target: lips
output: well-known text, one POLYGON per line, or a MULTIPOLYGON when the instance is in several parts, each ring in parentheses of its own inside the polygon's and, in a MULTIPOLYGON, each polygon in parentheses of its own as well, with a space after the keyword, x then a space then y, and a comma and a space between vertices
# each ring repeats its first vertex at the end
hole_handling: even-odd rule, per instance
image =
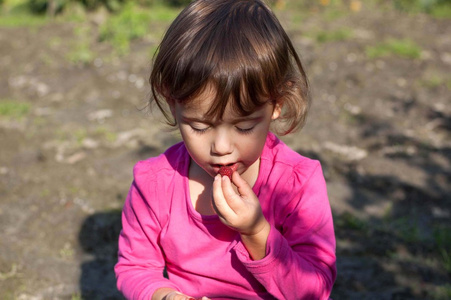
POLYGON ((238 163, 231 163, 227 164, 214 164, 212 165, 213 169, 216 172, 214 173, 218 173, 220 168, 226 166, 230 168, 234 171, 237 171, 238 167, 238 163))

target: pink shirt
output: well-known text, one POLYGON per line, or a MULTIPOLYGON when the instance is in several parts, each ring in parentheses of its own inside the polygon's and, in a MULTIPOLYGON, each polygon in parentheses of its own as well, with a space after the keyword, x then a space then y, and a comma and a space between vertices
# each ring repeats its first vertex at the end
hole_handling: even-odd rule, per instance
POLYGON ((162 287, 169 287, 194 297, 206 296, 213 299, 327 299, 336 277, 335 239, 331 211, 324 178, 319 162, 306 158, 291 150, 270 132, 261 157, 259 176, 253 188, 260 201, 264 214, 271 226, 270 234, 267 242, 266 257, 257 261, 253 261, 242 243, 239 234, 221 223, 217 215, 205 216, 200 214, 193 208, 190 198, 188 182, 188 171, 190 158, 183 143, 176 144, 161 155, 138 163, 134 169, 134 180, 124 206, 122 221, 123 228, 119 238, 119 260, 115 268, 118 288, 129 299, 150 299, 155 290, 162 287), (163 270, 166 265, 169 279, 163 278, 163 270))

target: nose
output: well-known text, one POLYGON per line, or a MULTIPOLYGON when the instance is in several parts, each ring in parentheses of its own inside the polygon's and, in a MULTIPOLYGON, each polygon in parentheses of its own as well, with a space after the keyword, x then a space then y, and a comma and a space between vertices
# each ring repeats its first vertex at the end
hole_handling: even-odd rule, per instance
POLYGON ((213 154, 218 155, 225 156, 223 155, 231 154, 233 151, 233 142, 232 138, 228 132, 227 130, 217 130, 216 134, 215 134, 211 148, 213 154))

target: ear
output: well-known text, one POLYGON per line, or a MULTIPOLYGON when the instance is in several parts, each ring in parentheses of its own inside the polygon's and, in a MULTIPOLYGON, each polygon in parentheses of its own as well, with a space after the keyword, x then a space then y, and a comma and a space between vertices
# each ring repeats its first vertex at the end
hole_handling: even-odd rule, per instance
POLYGON ((283 107, 282 101, 278 100, 277 100, 274 105, 273 112, 271 118, 271 120, 275 120, 279 118, 281 114, 282 110, 282 105, 283 107))

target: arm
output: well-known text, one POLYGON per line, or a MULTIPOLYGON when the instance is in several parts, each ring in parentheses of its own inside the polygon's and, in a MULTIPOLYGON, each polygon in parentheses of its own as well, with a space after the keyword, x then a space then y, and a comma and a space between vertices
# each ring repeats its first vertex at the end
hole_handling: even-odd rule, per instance
POLYGON ((162 276, 165 263, 163 254, 157 242, 161 227, 158 218, 154 211, 145 200, 145 196, 136 180, 131 187, 123 209, 122 222, 122 230, 119 239, 119 257, 115 269, 117 280, 117 286, 127 299, 150 299, 154 293, 158 288, 165 287, 178 290, 177 286, 162 276))
POLYGON ((336 277, 335 256, 335 239, 331 212, 324 179, 319 163, 308 178, 296 179, 296 174, 286 182, 286 186, 278 191, 275 201, 287 195, 294 196, 292 200, 282 209, 275 212, 281 220, 281 228, 271 227, 267 242, 266 257, 258 261, 251 261, 244 245, 238 244, 236 248, 238 257, 246 267, 263 286, 274 296, 279 299, 327 299, 331 291, 336 277))
MULTIPOLYGON (((238 196, 233 190, 227 178, 214 181, 214 199, 213 204, 221 219, 226 225, 240 232, 242 243, 237 244, 236 251, 239 258, 246 267, 274 297, 281 299, 326 299, 330 293, 336 275, 335 264, 335 240, 331 213, 324 180, 320 167, 317 167, 307 179, 292 178, 286 181, 286 187, 279 189, 278 197, 286 198, 288 196, 294 199, 285 207, 276 213, 283 220, 282 233, 269 224, 262 214, 257 197, 240 180, 239 175, 232 175, 233 182, 238 188, 238 196)), ((281 203, 281 199, 274 200, 281 203)))

